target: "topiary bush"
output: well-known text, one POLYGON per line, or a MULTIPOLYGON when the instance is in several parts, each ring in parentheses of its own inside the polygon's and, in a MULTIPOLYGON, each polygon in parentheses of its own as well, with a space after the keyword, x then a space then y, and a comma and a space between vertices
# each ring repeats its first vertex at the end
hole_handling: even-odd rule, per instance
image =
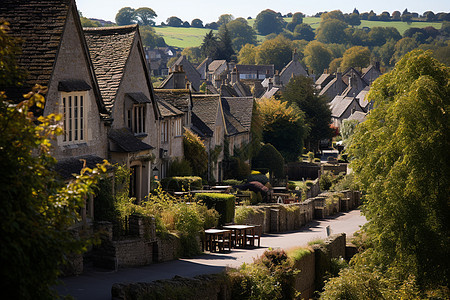
POLYGON ((175 192, 192 190, 201 189, 202 187, 202 179, 201 177, 193 176, 188 176, 184 177, 167 177, 161 180, 161 185, 164 190, 169 191, 173 191, 175 192))
POLYGON ((235 196, 230 194, 214 193, 199 193, 195 195, 194 199, 196 202, 200 202, 204 203, 207 207, 211 209, 215 209, 220 215, 219 220, 219 225, 223 225, 226 223, 234 222, 233 221, 235 213, 235 196))

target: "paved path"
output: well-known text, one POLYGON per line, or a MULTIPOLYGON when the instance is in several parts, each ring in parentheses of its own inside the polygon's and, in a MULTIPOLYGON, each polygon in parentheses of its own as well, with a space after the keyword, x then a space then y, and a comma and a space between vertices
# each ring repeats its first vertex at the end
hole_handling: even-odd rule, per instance
POLYGON ((184 277, 191 277, 203 274, 218 273, 228 267, 238 267, 244 263, 251 263, 253 259, 259 256, 269 247, 287 249, 297 246, 302 246, 318 238, 326 238, 326 227, 330 226, 332 233, 346 233, 348 238, 367 220, 361 215, 359 210, 355 210, 345 213, 340 213, 333 217, 321 220, 315 220, 307 224, 303 229, 293 232, 263 235, 261 239, 261 247, 254 249, 234 249, 229 253, 221 253, 207 254, 191 259, 183 259, 167 262, 154 264, 142 267, 122 269, 116 272, 111 271, 89 270, 79 276, 64 278, 62 285, 57 287, 61 295, 71 295, 76 299, 91 299, 102 300, 111 299, 111 287, 113 283, 122 282, 150 282, 155 280, 172 278, 176 275, 184 277))

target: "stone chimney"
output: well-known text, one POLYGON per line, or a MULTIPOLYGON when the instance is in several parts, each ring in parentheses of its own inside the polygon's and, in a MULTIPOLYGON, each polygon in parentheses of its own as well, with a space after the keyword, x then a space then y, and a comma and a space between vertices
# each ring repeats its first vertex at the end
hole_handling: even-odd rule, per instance
POLYGON ((173 77, 173 88, 176 89, 184 89, 186 86, 186 75, 183 69, 182 65, 175 65, 172 71, 173 77))
POLYGON ((222 81, 220 77, 220 75, 215 75, 214 78, 214 84, 215 88, 219 89, 222 83, 222 81))
POLYGON ((298 61, 298 56, 297 49, 295 48, 292 55, 292 61, 298 61))
POLYGON ((274 85, 276 86, 280 86, 281 84, 279 72, 280 71, 276 70, 274 76, 274 85))
POLYGON ((343 88, 342 73, 340 71, 340 69, 338 69, 338 71, 336 73, 336 89, 338 92, 339 95, 343 90, 343 88))
POLYGON ((273 80, 274 79, 270 78, 268 80, 268 91, 270 91, 273 87, 273 80))
POLYGON ((239 76, 236 66, 231 73, 231 84, 234 84, 239 81, 239 76))

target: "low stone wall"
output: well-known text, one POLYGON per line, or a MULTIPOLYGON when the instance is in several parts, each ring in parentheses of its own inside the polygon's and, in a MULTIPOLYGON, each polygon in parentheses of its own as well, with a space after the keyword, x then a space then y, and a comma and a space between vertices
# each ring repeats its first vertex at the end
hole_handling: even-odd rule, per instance
MULTIPOLYGON (((192 278, 184 278, 177 276, 169 280, 162 280, 146 283, 117 283, 112 286, 111 294, 113 300, 142 299, 181 299, 196 300, 200 299, 225 300, 233 300, 231 286, 226 274, 215 274, 198 276, 192 278)), ((294 283, 294 288, 301 293, 300 299, 308 299, 313 298, 314 292, 320 288, 323 284, 323 277, 330 266, 331 258, 336 258, 340 256, 345 257, 346 241, 345 233, 331 236, 321 245, 313 246, 312 252, 304 256, 294 264, 294 268, 301 271, 295 276, 294 283)))
POLYGON ((314 219, 320 219, 344 211, 355 208, 359 205, 360 194, 356 191, 344 191, 335 193, 330 192, 324 193, 300 203, 284 204, 268 204, 256 206, 251 206, 255 212, 251 214, 241 223, 250 224, 261 225, 263 229, 263 233, 270 233, 283 232, 297 230, 314 219), (327 198, 333 198, 333 201, 327 201, 327 198))
POLYGON ((200 300, 198 299, 221 300, 231 299, 231 295, 224 275, 220 274, 214 274, 212 275, 203 275, 192 278, 184 278, 177 276, 169 280, 160 280, 149 283, 117 283, 112 286, 111 294, 113 300, 119 300, 146 299, 150 300, 171 299, 200 300))
POLYGON ((346 174, 347 172, 347 163, 343 163, 333 164, 327 163, 321 165, 321 174, 323 174, 323 172, 328 171, 332 172, 335 175, 342 173, 346 174))

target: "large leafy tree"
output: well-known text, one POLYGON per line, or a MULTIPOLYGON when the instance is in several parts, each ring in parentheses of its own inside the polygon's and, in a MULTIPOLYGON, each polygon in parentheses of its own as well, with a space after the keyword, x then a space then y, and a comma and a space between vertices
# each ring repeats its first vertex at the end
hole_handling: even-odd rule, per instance
POLYGON ((281 70, 292 58, 292 52, 293 50, 292 41, 280 35, 276 37, 276 38, 264 41, 258 48, 255 59, 257 64, 274 64, 276 70, 281 70))
POLYGON ((193 175, 204 176, 207 170, 208 166, 208 155, 205 146, 199 137, 189 130, 186 130, 183 136, 183 143, 184 157, 189 163, 192 169, 193 175))
POLYGON ((345 43, 347 37, 345 31, 348 26, 345 22, 338 19, 330 18, 322 20, 318 29, 317 28, 316 36, 317 40, 324 43, 345 43))
POLYGON ((263 35, 267 35, 273 33, 279 34, 278 33, 282 32, 283 28, 285 27, 286 23, 282 17, 274 11, 269 9, 267 9, 260 12, 255 19, 254 28, 259 34, 263 35))
POLYGON ((304 112, 305 124, 309 128, 309 132, 305 140, 305 145, 308 150, 317 152, 319 141, 323 139, 328 139, 332 137, 332 132, 330 128, 331 120, 331 112, 326 99, 323 97, 317 95, 317 92, 314 86, 314 82, 310 77, 301 76, 294 76, 287 84, 281 98, 291 104, 295 104, 300 110, 304 112))
MULTIPOLYGON (((36 106, 43 108, 45 87, 36 86, 18 105, 12 105, 12 101, 8 100, 4 92, 0 92, 0 167, 1 171, 0 180, 1 208, 0 213, 0 257, 2 284, 2 293, 13 299, 56 299, 56 292, 51 288, 56 285, 61 265, 66 261, 66 255, 72 253, 81 253, 85 244, 68 230, 79 218, 78 210, 84 205, 87 195, 91 194, 98 177, 98 170, 85 169, 68 184, 58 180, 58 176, 52 169, 56 161, 51 155, 51 139, 63 130, 56 125, 61 116, 53 115, 36 117, 32 112, 36 106)), ((6 35, 6 24, 0 24, 0 63, 2 71, 20 69, 15 62, 16 47, 7 47, 15 42, 6 35)), ((17 78, 14 72, 10 74, 1 72, 2 79, 12 84, 17 78)))
POLYGON ((350 67, 356 67, 363 68, 367 67, 370 63, 371 52, 370 51, 367 47, 358 46, 354 46, 346 50, 343 56, 341 64, 341 70, 346 70, 350 67))
POLYGON ((134 16, 137 21, 139 25, 146 26, 154 26, 155 24, 154 18, 158 17, 157 16, 157 15, 153 9, 146 7, 142 7, 137 9, 134 11, 134 16))
POLYGON ((315 40, 312 41, 305 47, 304 54, 305 55, 304 60, 309 69, 313 71, 315 74, 322 74, 323 72, 329 65, 332 60, 333 56, 332 52, 322 43, 315 40))
POLYGON ((179 18, 175 16, 170 16, 166 21, 167 25, 173 27, 182 27, 183 25, 183 21, 179 18))
POLYGON ((258 101, 258 111, 261 117, 262 123, 262 135, 264 143, 270 143, 281 153, 286 161, 296 161, 302 152, 304 138, 307 130, 304 123, 304 113, 294 105, 290 105, 286 102, 272 98, 263 98, 258 101))
POLYGON ((251 44, 245 44, 240 50, 238 54, 238 60, 240 64, 255 64, 256 60, 256 54, 257 48, 255 45, 251 44))
POLYGON ((136 22, 135 9, 134 9, 130 7, 124 7, 120 9, 116 15, 115 20, 117 24, 117 25, 121 26, 124 25, 128 25, 132 24, 136 22))
POLYGON ((251 26, 249 26, 247 21, 243 18, 238 18, 231 21, 226 24, 227 25, 222 25, 219 29, 219 35, 225 31, 225 27, 229 32, 229 34, 232 41, 233 48, 238 52, 244 45, 249 44, 256 44, 257 39, 256 38, 256 33, 251 26))
POLYGON ((375 100, 375 107, 368 116, 367 120, 359 125, 353 137, 349 153, 353 158, 352 167, 366 195, 364 211, 368 221, 366 232, 371 246, 366 254, 365 264, 393 279, 404 281, 409 277, 414 279, 422 290, 431 289, 444 285, 448 287, 450 271, 450 223, 450 157, 447 152, 450 147, 450 122, 449 118, 450 100, 450 69, 431 57, 431 53, 416 50, 409 53, 398 62, 394 69, 374 82, 369 97, 375 100))

